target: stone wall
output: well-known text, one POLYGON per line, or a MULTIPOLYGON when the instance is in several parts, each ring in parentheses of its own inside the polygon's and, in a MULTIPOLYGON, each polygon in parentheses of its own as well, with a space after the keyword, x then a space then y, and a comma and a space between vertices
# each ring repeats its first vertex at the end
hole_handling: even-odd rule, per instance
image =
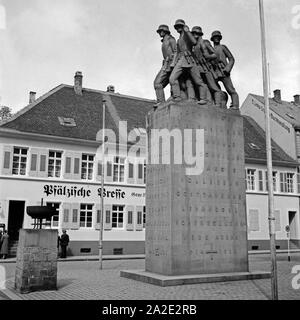
POLYGON ((39 290, 57 290, 57 242, 58 234, 57 230, 51 230, 21 229, 19 236, 19 241, 17 253, 17 257, 15 279, 15 289, 22 293, 26 293, 39 290))

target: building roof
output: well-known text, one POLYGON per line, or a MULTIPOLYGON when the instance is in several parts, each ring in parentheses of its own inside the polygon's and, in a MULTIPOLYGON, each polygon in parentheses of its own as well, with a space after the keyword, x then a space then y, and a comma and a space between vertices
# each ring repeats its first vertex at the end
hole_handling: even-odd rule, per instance
POLYGON ((34 133, 46 135, 95 141, 97 133, 102 127, 102 114, 103 98, 107 99, 106 128, 113 129, 117 134, 118 130, 117 124, 119 119, 127 122, 128 132, 135 128, 145 128, 145 117, 149 110, 153 107, 154 101, 109 92, 87 89, 83 89, 82 95, 75 94, 73 86, 65 85, 60 85, 20 111, 13 118, 1 125, 2 128, 13 129, 21 132, 34 133), (60 119, 74 119, 75 125, 66 126, 62 125, 60 119))
MULTIPOLYGON (((276 113, 284 119, 291 124, 296 127, 300 127, 300 106, 295 104, 294 102, 283 101, 283 100, 279 103, 273 98, 269 98, 270 108, 272 111, 276 113)), ((264 97, 259 95, 253 94, 249 94, 252 96, 256 99, 263 104, 264 104, 264 97)))
MULTIPOLYGON (((88 89, 83 89, 82 95, 76 94, 73 86, 66 85, 62 84, 47 93, 17 113, 14 117, 0 125, 3 129, 21 133, 30 133, 37 134, 49 137, 57 137, 95 141, 97 133, 102 127, 102 111, 103 99, 105 98, 108 111, 106 113, 106 128, 112 129, 117 133, 119 120, 127 121, 128 132, 136 128, 145 128, 146 124, 146 114, 152 109, 154 101, 110 92, 88 89), (67 126, 61 124, 64 118, 69 121, 67 126)), ((244 116, 245 157, 247 162, 266 164, 266 154, 265 133, 251 117, 244 116)), ((273 161, 274 165, 292 166, 296 167, 298 163, 290 157, 273 141, 273 161)))
MULTIPOLYGON (((244 144, 245 156, 246 162, 266 164, 266 158, 267 160, 266 151, 266 147, 265 132, 252 118, 247 116, 243 116, 244 122, 244 134, 245 146, 244 144)), ((298 167, 298 163, 292 158, 284 152, 282 148, 272 140, 272 155, 273 165, 298 167)))

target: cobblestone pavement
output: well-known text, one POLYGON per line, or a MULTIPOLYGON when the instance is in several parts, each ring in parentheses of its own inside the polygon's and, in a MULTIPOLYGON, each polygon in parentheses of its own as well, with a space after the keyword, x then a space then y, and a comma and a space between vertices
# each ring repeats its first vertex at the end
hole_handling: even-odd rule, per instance
MULTIPOLYGON (((6 287, 15 293, 19 299, 26 300, 140 300, 181 300, 185 299, 190 300, 238 299, 247 300, 266 300, 270 299, 270 279, 259 280, 189 285, 169 287, 159 287, 123 278, 120 277, 120 270, 133 269, 144 269, 144 260, 121 260, 117 261, 104 261, 103 266, 104 270, 98 270, 98 263, 94 261, 80 261, 64 263, 59 262, 58 267, 58 291, 52 291, 38 292, 22 295, 18 294, 13 291, 13 280, 15 269, 15 264, 5 264, 7 281, 6 287)), ((294 265, 300 265, 300 254, 294 254, 291 263, 287 261, 286 255, 278 255, 278 270, 279 298, 283 300, 300 300, 300 290, 294 290, 291 283, 294 276, 291 272, 294 265)), ((270 271, 269 255, 250 255, 249 259, 250 265, 250 271, 270 271)))

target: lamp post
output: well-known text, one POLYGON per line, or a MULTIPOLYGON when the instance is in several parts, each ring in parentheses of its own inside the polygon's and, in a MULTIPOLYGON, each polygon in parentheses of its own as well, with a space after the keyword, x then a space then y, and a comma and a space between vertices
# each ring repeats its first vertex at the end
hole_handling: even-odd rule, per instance
POLYGON ((264 5, 263 0, 259 0, 260 23, 261 27, 261 38, 262 60, 263 80, 265 111, 266 142, 267 161, 268 189, 268 215, 269 225, 270 241, 271 263, 271 276, 272 298, 274 300, 278 300, 278 292, 277 273, 276 250, 276 245, 275 226, 274 205, 273 182, 272 155, 271 140, 270 117, 269 95, 268 80, 267 54, 266 45, 265 21, 264 18, 264 5))
POLYGON ((103 99, 102 118, 102 153, 101 180, 101 202, 100 221, 99 242, 99 267, 101 271, 103 267, 103 229, 104 209, 104 199, 103 195, 104 185, 105 163, 105 114, 106 104, 105 106, 106 101, 107 100, 103 99))

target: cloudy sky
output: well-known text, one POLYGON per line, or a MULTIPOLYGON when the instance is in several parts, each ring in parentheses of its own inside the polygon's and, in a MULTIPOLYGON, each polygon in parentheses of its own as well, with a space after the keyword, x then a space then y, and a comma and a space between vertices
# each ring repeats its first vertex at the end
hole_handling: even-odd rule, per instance
MULTIPOLYGON (((213 30, 220 29, 223 33, 223 41, 229 47, 236 57, 236 63, 233 73, 233 80, 243 102, 249 92, 262 94, 260 36, 258 6, 258 0, 109 0, 0 0, 0 104, 11 106, 15 112, 28 103, 28 91, 36 91, 38 97, 61 83, 72 84, 75 71, 82 71, 84 75, 84 87, 105 90, 110 83, 116 87, 116 91, 125 94, 154 99, 153 80, 161 64, 161 51, 159 38, 155 31, 160 23, 169 24, 173 33, 177 37, 173 26, 176 18, 184 18, 188 26, 201 25, 208 39, 213 30)), ((292 100, 293 95, 300 92, 300 29, 295 28, 295 22, 300 21, 293 13, 300 4, 300 0, 265 0, 265 6, 268 41, 268 51, 271 79, 271 90, 281 88, 284 100, 292 100)))

